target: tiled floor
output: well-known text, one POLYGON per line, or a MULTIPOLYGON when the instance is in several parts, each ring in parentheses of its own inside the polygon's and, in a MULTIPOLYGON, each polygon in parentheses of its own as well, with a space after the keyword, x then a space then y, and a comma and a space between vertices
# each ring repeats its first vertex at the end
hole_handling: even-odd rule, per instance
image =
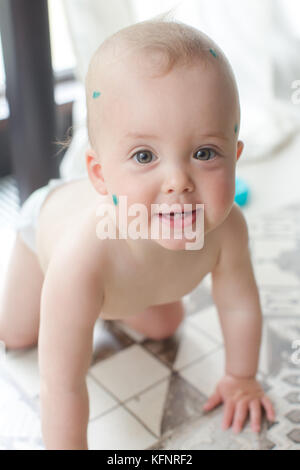
MULTIPOLYGON (((89 448, 94 449, 300 449, 300 362, 300 354, 292 346, 300 337, 300 204, 266 215, 248 216, 253 263, 260 291, 264 317, 263 334, 258 377, 274 404, 277 416, 277 422, 270 426, 264 419, 261 434, 253 435, 248 422, 242 433, 235 435, 231 430, 221 431, 223 411, 222 405, 208 414, 202 411, 202 407, 223 372, 224 358, 223 340, 217 315, 210 293, 211 280, 209 276, 192 292, 184 298, 187 314, 184 322, 173 337, 162 341, 150 341, 119 323, 99 320, 94 331, 94 355, 87 379, 90 402, 90 420, 88 430, 89 448)), ((0 449, 43 449, 40 425, 39 382, 37 350, 33 349, 10 352, 0 357, 0 449)), ((1 284, 14 234, 12 229, 13 205, 8 216, 4 214, 0 203, 1 284)))

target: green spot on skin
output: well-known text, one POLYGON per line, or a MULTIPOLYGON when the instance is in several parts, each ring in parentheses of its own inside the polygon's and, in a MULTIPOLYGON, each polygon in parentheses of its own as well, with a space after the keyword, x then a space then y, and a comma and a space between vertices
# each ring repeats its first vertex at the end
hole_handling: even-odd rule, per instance
POLYGON ((118 201, 117 196, 113 194, 112 196, 113 200, 113 202, 117 207, 118 201))
POLYGON ((236 123, 235 126, 234 131, 236 135, 238 130, 238 126, 236 123))
POLYGON ((94 99, 98 98, 101 94, 99 91, 94 91, 93 93, 93 97, 94 99))
POLYGON ((212 48, 209 50, 212 55, 216 58, 217 58, 217 54, 212 48))

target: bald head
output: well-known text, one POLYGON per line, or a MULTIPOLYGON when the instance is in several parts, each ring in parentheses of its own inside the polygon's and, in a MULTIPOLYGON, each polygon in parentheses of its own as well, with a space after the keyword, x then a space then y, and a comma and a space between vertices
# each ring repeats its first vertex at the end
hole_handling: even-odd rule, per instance
MULTIPOLYGON (((214 78, 215 88, 214 95, 220 101, 217 95, 226 95, 227 99, 226 103, 220 103, 221 107, 230 106, 234 121, 234 126, 238 131, 240 120, 240 110, 238 92, 233 72, 227 58, 219 47, 206 35, 195 28, 176 21, 159 21, 151 20, 132 25, 119 31, 105 40, 96 51, 91 60, 86 78, 87 122, 89 139, 92 148, 100 154, 100 144, 108 127, 114 124, 112 116, 117 114, 125 91, 129 90, 133 82, 144 81, 146 90, 150 80, 154 82, 176 70, 182 73, 185 69, 197 66, 199 74, 207 74, 214 78)), ((144 104, 139 102, 140 107, 144 104)))

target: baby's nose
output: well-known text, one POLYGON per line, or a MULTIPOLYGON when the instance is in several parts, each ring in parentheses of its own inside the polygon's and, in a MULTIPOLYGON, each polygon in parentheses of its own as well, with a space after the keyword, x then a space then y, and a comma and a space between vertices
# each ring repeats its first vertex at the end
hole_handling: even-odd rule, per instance
POLYGON ((188 172, 183 169, 177 168, 171 171, 170 170, 164 180, 163 184, 162 191, 166 193, 174 192, 178 193, 185 192, 190 192, 194 190, 194 185, 188 172))

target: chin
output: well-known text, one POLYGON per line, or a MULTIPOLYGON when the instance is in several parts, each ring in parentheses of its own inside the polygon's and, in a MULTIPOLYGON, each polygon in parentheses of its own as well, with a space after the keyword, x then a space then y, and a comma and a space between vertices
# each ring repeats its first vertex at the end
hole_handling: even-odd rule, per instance
POLYGON ((154 241, 164 248, 170 251, 183 251, 198 250, 203 248, 204 243, 200 241, 198 241, 198 245, 196 247, 196 236, 194 239, 190 240, 186 238, 178 239, 173 238, 169 239, 159 239, 154 241))
POLYGON ((162 225, 159 226, 159 231, 149 232, 149 238, 151 238, 151 234, 152 232, 154 237, 152 240, 159 245, 164 248, 171 251, 181 251, 198 250, 203 248, 204 242, 204 231, 203 222, 200 218, 195 221, 191 225, 180 230, 176 229, 172 226, 170 230, 166 229, 166 233, 162 228, 162 225), (193 236, 192 238, 189 238, 189 234, 193 236))
POLYGON ((155 242, 159 244, 162 247, 168 250, 173 251, 181 251, 185 250, 185 240, 178 240, 172 239, 174 240, 159 239, 161 240, 155 240, 155 242))

